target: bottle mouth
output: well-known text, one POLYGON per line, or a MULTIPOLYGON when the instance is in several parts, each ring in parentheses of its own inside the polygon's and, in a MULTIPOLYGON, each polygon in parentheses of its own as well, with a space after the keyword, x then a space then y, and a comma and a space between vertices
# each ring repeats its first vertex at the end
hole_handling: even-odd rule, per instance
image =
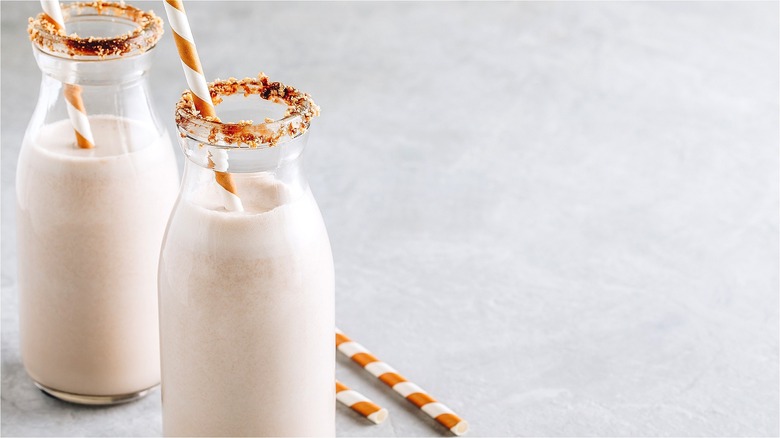
POLYGON ((29 19, 28 30, 31 41, 39 50, 55 56, 79 60, 104 60, 141 54, 153 48, 160 39, 164 31, 162 20, 151 11, 144 11, 121 2, 75 2, 62 5, 62 13, 66 28, 65 32, 57 26, 43 13, 29 19))
MULTIPOLYGON (((257 123, 253 120, 241 120, 237 122, 223 122, 217 118, 203 115, 196 109, 191 91, 186 89, 177 103, 175 117, 178 130, 183 138, 188 137, 198 142, 226 149, 254 149, 273 146, 303 135, 307 130, 312 119, 319 115, 320 108, 315 104, 310 95, 292 87, 279 82, 272 82, 265 74, 261 73, 255 78, 217 80, 207 85, 213 102, 217 107, 226 97, 241 94, 245 100, 255 95, 264 101, 287 106, 281 118, 262 117, 262 122, 257 123)), ((242 116, 251 115, 243 111, 242 116)))

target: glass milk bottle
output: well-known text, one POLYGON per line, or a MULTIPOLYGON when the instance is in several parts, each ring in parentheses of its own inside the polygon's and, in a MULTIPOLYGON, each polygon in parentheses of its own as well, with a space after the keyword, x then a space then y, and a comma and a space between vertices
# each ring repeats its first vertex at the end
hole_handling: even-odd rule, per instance
POLYGON ((202 120, 194 110, 190 91, 184 93, 177 107, 176 120, 186 158, 184 180, 164 238, 159 274, 162 364, 163 430, 165 436, 335 436, 334 345, 334 272, 330 245, 324 223, 303 171, 302 158, 310 119, 319 111, 307 95, 260 76, 254 79, 218 81, 210 87, 221 103, 216 109, 221 120, 244 121, 234 124, 202 120), (231 174, 243 211, 232 206, 231 194, 215 181, 215 169, 231 174))
POLYGON ((125 4, 65 4, 63 10, 68 36, 58 34, 42 14, 29 25, 35 59, 43 74, 38 102, 27 129, 18 162, 16 183, 21 351, 26 371, 40 389, 64 401, 87 404, 112 404, 136 399, 160 384, 157 301, 157 266, 165 225, 178 191, 178 173, 170 138, 153 112, 145 78, 152 61, 152 49, 163 33, 161 19, 125 4), (92 147, 84 147, 83 139, 90 140, 92 147), (73 93, 79 97, 79 103, 72 103, 73 93), (72 114, 80 106, 86 113, 72 114), (74 125, 84 132, 76 135, 74 125))

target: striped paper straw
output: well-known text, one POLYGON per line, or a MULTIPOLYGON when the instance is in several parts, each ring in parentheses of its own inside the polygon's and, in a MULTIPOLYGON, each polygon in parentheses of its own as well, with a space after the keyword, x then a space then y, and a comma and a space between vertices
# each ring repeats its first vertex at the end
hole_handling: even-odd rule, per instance
MULTIPOLYGON (((166 0, 164 5, 166 11, 187 83, 192 92, 193 102, 197 110, 204 116, 216 118, 216 113, 205 78, 182 0, 166 0)), ((215 178, 218 184, 225 189, 226 208, 230 211, 243 211, 243 207, 231 175, 227 173, 228 167, 228 159, 226 150, 218 149, 209 158, 209 166, 215 170, 215 178)))
POLYGON ((82 91, 81 86, 70 84, 65 84, 63 92, 65 97, 68 115, 75 132, 77 144, 80 148, 88 149, 94 147, 94 140, 87 115, 81 95, 82 91))
POLYGON ((59 30, 65 31, 64 20, 62 14, 60 5, 58 1, 54 0, 41 0, 40 3, 44 13, 49 20, 59 30))
MULTIPOLYGON (((65 98, 68 115, 76 137, 76 142, 79 148, 87 149, 93 148, 95 143, 81 94, 82 90, 78 85, 72 84, 64 84, 64 88, 63 93, 65 98)), ((40 2, 45 16, 55 27, 58 30, 65 32, 65 26, 59 2, 55 0, 41 0, 40 2)))
POLYGON ((336 397, 339 402, 376 424, 379 424, 386 420, 389 414, 387 410, 377 405, 361 394, 351 389, 337 380, 336 383, 336 397))
POLYGON ((353 341, 340 330, 336 328, 336 348, 341 352, 420 409, 432 418, 458 436, 465 434, 468 430, 468 423, 459 417, 450 409, 437 401, 418 386, 408 381, 394 369, 374 356, 363 346, 353 341))

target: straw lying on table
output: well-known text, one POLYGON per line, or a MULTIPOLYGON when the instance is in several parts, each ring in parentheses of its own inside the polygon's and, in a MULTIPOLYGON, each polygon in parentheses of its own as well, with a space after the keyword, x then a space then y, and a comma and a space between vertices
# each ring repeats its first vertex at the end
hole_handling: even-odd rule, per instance
MULTIPOLYGON (((204 116, 216 118, 216 113, 206 81, 183 4, 182 0, 166 0, 165 7, 188 86, 192 92, 193 102, 197 110, 204 116)), ((215 170, 215 179, 220 186, 225 189, 225 207, 230 211, 243 211, 243 207, 231 175, 227 172, 228 168, 227 151, 220 149, 214 152, 214 156, 209 158, 209 167, 215 170)))
MULTIPOLYGON (((81 95, 81 87, 73 84, 64 84, 64 88, 63 92, 66 102, 68 115, 76 137, 76 142, 79 148, 88 149, 94 147, 94 139, 81 95)), ((41 0, 41 5, 45 16, 49 22, 53 24, 56 29, 65 32, 65 26, 59 2, 55 0, 41 0)))
POLYGON ((363 346, 353 341, 340 330, 336 328, 336 346, 338 351, 351 359, 428 415, 456 435, 464 435, 468 430, 468 423, 460 418, 450 409, 437 401, 418 386, 408 381, 394 369, 374 356, 363 346))
POLYGON ((339 402, 376 424, 379 424, 386 420, 389 414, 387 410, 377 405, 361 394, 351 389, 337 380, 336 383, 336 397, 339 402))

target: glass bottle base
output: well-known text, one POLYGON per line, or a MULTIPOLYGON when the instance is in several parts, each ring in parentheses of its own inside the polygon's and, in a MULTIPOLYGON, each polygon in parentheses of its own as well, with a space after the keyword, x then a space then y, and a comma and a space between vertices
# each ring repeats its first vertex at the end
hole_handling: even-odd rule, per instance
POLYGON ((134 401, 144 397, 159 386, 159 384, 137 392, 117 395, 89 395, 69 393, 48 387, 36 381, 33 381, 36 387, 48 395, 63 401, 76 404, 89 405, 112 405, 125 403, 134 401))

